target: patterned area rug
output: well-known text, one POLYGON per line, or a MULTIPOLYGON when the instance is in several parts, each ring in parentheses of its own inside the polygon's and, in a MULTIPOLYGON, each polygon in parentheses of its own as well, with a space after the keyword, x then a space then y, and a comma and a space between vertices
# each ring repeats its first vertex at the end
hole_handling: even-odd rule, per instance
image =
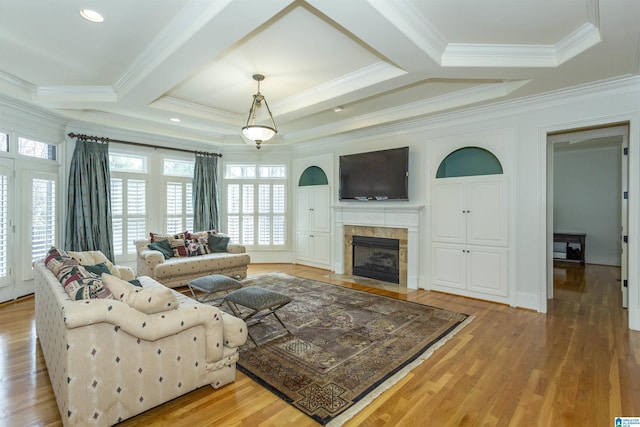
POLYGON ((294 300, 277 312, 292 334, 287 334, 271 315, 249 329, 258 342, 264 337, 275 336, 267 339, 257 347, 250 340, 242 347, 238 369, 323 425, 337 426, 345 422, 386 389, 427 358, 471 319, 468 315, 288 275, 279 272, 249 278, 243 281, 244 286, 258 286, 288 295, 294 300))

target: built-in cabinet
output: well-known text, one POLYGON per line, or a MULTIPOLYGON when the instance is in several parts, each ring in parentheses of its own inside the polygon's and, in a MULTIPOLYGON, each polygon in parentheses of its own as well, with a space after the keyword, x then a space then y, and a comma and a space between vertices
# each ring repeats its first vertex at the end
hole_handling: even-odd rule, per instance
POLYGON ((324 268, 330 268, 331 262, 331 255, 330 191, 328 185, 313 185, 309 186, 298 187, 296 198, 296 259, 298 263, 324 268))
POLYGON ((508 256, 508 243, 507 196, 506 179, 503 174, 481 175, 437 178, 433 180, 431 203, 431 230, 432 234, 431 257, 431 289, 490 300, 503 301, 508 294, 507 262, 508 256))

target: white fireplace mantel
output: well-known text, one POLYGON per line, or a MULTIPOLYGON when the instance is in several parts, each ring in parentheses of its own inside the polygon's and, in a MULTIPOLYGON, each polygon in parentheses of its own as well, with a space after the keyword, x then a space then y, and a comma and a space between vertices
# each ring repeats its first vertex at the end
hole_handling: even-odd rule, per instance
POLYGON ((334 252, 335 256, 334 271, 339 274, 344 274, 345 270, 344 261, 344 225, 362 226, 404 228, 408 230, 407 253, 407 289, 418 289, 418 283, 419 237, 421 212, 424 206, 420 205, 405 205, 381 206, 375 202, 363 202, 363 204, 343 205, 332 206, 335 214, 335 223, 336 227, 334 252))

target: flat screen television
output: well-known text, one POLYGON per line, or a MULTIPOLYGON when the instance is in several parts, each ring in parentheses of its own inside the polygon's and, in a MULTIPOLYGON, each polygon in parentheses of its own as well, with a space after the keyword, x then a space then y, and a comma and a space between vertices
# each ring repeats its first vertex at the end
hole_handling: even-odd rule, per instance
POLYGON ((339 156, 339 200, 369 200, 373 201, 388 200, 408 200, 408 173, 409 147, 391 149, 339 156))

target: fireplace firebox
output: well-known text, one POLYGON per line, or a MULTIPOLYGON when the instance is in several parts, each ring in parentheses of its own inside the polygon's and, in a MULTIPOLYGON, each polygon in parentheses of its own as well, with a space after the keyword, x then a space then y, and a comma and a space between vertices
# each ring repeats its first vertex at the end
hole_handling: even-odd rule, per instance
POLYGON ((353 264, 352 269, 353 275, 375 279, 398 284, 400 283, 399 259, 399 239, 394 239, 373 237, 359 236, 354 235, 352 239, 353 257, 352 256, 353 264))

